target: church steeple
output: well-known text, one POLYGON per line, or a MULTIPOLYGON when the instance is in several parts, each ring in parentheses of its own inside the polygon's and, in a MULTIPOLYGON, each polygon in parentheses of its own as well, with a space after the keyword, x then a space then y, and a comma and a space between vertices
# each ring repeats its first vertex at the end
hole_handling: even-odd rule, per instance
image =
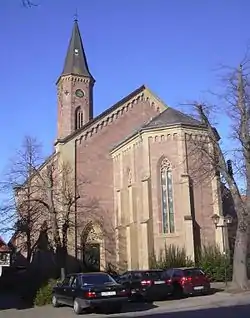
POLYGON ((89 70, 86 56, 84 50, 77 19, 75 20, 71 37, 68 48, 63 70, 57 82, 58 110, 58 120, 57 127, 58 125, 57 139, 62 140, 89 122, 93 117, 93 89, 95 81, 89 70))
POLYGON ((83 46, 82 39, 81 37, 77 19, 75 19, 71 37, 69 44, 65 61, 63 70, 61 76, 68 75, 78 75, 88 77, 92 79, 94 79, 93 78, 89 70, 87 60, 83 46))

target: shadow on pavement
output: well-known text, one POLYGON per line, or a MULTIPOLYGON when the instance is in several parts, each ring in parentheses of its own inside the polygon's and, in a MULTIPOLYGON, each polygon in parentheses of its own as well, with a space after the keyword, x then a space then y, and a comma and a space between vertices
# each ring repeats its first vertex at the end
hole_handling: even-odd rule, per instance
POLYGON ((19 310, 26 309, 33 307, 32 305, 25 302, 17 295, 8 293, 0 293, 0 310, 15 309, 19 310))
POLYGON ((191 295, 187 296, 183 295, 179 297, 174 295, 170 296, 166 299, 164 300, 178 300, 190 298, 202 296, 203 297, 205 297, 213 295, 219 292, 223 292, 225 291, 224 289, 212 288, 211 289, 207 294, 201 294, 191 295))
MULTIPOLYGON (((33 308, 33 303, 29 301, 26 301, 23 299, 18 295, 14 293, 0 293, 0 310, 14 309, 21 310, 31 308, 33 308)), ((147 311, 151 309, 157 308, 158 306, 153 303, 133 302, 132 302, 125 306, 124 305, 123 313, 147 311)), ((210 294, 210 295, 223 290, 214 289, 210 294)), ((177 298, 168 297, 170 298, 167 300, 175 299, 177 298)))
POLYGON ((145 303, 141 302, 135 303, 137 302, 131 302, 124 306, 123 311, 123 313, 134 312, 138 312, 150 310, 156 308, 158 308, 158 306, 152 303, 145 303))
POLYGON ((210 295, 214 294, 218 292, 221 292, 226 291, 222 288, 211 288, 209 295, 210 293, 210 295))
MULTIPOLYGON (((236 306, 224 307, 195 310, 191 310, 175 312, 169 312, 161 313, 149 314, 145 313, 142 317, 153 318, 201 318, 208 317, 219 318, 223 317, 230 318, 236 318, 249 317, 250 309, 250 305, 242 305, 240 306, 236 306)), ((132 316, 128 316, 122 315, 121 318, 128 318, 132 316)))

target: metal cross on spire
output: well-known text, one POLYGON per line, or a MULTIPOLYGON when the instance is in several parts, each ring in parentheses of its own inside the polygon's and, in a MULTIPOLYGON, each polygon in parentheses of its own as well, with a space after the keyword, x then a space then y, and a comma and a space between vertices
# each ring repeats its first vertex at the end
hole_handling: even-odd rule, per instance
POLYGON ((74 16, 74 21, 77 22, 78 20, 78 15, 77 8, 76 8, 74 16))

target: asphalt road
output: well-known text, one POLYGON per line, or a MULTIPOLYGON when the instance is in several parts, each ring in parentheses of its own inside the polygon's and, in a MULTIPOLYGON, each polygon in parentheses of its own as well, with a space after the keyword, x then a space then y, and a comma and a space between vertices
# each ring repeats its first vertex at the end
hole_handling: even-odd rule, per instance
MULTIPOLYGON (((156 302, 153 304, 133 304, 125 308, 123 313, 114 315, 96 314, 89 314, 85 317, 92 318, 125 318, 138 317, 159 318, 163 317, 170 318, 204 318, 202 317, 217 318, 225 317, 228 318, 240 318, 249 317, 250 311, 250 293, 233 295, 224 293, 217 293, 217 294, 209 296, 187 298, 183 300, 172 300, 161 302, 156 302)), ((44 318, 48 317, 59 318, 71 318, 76 317, 71 308, 63 307, 55 309, 50 306, 48 306, 37 308, 25 308, 18 299, 8 297, 0 296, 0 318, 44 318)))

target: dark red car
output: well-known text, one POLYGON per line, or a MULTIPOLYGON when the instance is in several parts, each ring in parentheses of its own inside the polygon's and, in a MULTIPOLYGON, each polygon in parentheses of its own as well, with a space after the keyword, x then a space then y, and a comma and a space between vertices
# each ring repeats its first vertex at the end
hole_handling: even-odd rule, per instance
POLYGON ((211 290, 210 282, 208 278, 200 268, 190 267, 188 268, 172 268, 164 271, 164 279, 168 280, 172 284, 173 288, 173 296, 180 297, 186 295, 208 294, 211 290))

